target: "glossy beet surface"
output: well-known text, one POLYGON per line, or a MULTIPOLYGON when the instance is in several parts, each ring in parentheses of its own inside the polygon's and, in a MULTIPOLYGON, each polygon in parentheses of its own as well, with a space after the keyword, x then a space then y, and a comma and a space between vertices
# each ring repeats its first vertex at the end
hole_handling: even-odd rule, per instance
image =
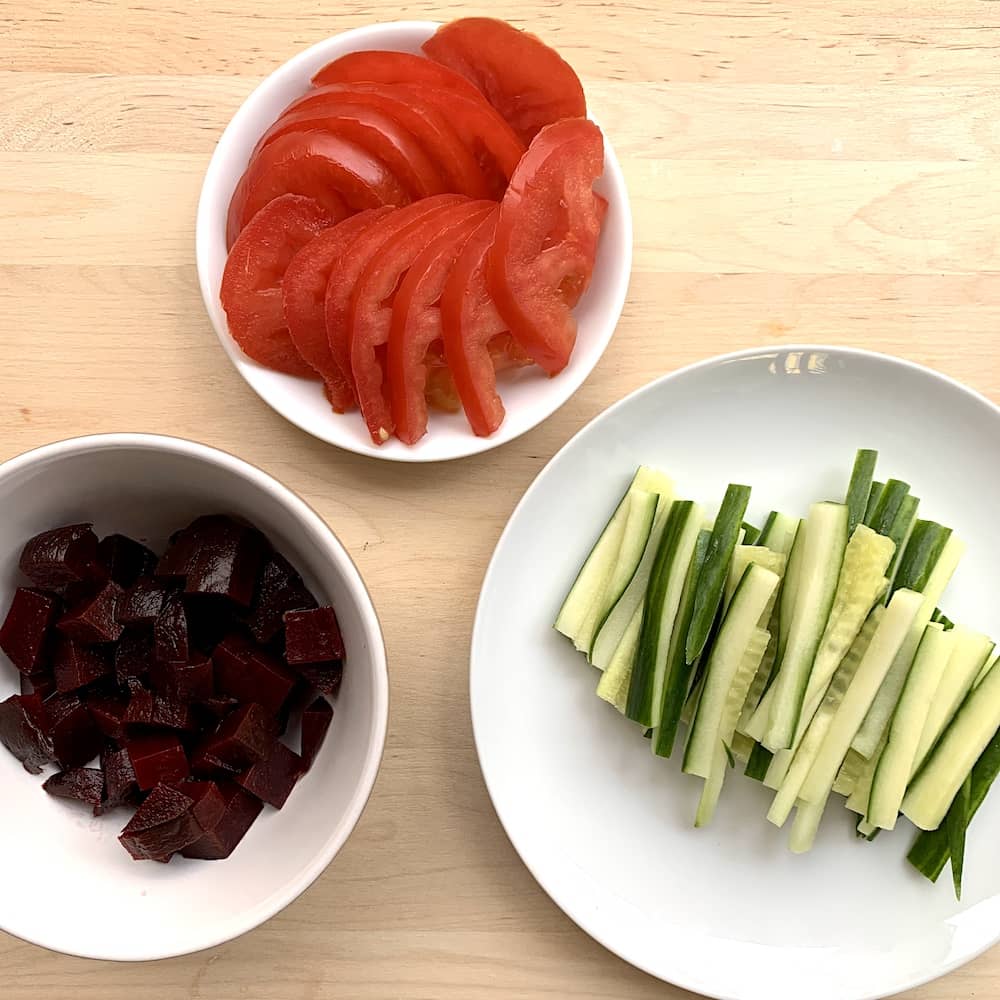
POLYGON ((55 773, 43 783, 44 790, 54 797, 75 800, 89 805, 93 808, 99 808, 104 796, 104 772, 99 769, 82 767, 55 773))
POLYGON ((248 831, 262 810, 264 803, 232 782, 222 782, 217 786, 224 805, 223 814, 214 826, 205 830, 201 838, 182 850, 183 857, 207 860, 221 860, 229 857, 248 831))
POLYGON ((110 581, 94 594, 71 607, 57 622, 57 628, 68 637, 82 644, 110 643, 118 640, 122 633, 123 627, 116 617, 118 605, 125 593, 115 581, 110 581))
POLYGON ((301 758, 281 742, 274 740, 266 757, 244 772, 236 779, 241 786, 262 801, 279 809, 284 805, 304 770, 301 758))
POLYGON ((293 611, 285 614, 285 658, 290 665, 313 664, 344 659, 344 646, 335 611, 332 607, 321 607, 303 611, 293 611))
POLYGON ((38 694, 26 695, 14 695, 0 703, 0 741, 22 764, 29 773, 39 774, 44 766, 52 762, 54 754, 51 738, 47 731, 46 711, 38 694))
POLYGON ((97 561, 98 540, 90 524, 75 524, 47 531, 29 540, 21 554, 19 565, 22 572, 38 587, 48 590, 57 590, 67 585, 93 579, 101 574, 97 561))
POLYGON ((6 653, 15 667, 24 674, 34 674, 43 667, 46 642, 50 627, 58 611, 58 599, 35 589, 18 588, 6 617, 0 629, 0 650, 6 653))
POLYGON ((179 789, 165 784, 160 784, 153 789, 126 826, 119 839, 135 860, 168 860, 172 855, 200 838, 203 832, 198 826, 192 812, 195 800, 179 789))

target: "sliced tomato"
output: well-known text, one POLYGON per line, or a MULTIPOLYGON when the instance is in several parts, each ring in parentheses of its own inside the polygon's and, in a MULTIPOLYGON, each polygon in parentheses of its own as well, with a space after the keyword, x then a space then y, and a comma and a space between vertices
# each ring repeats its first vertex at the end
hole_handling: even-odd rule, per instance
POLYGON ((394 295, 410 266, 425 248, 440 235, 468 226, 469 219, 481 219, 496 206, 493 202, 471 201, 456 205, 414 221, 388 239, 361 272, 352 294, 349 314, 351 365, 359 406, 375 444, 383 443, 394 431, 385 357, 391 326, 394 295))
POLYGON ((384 207, 359 213, 320 233, 293 257, 285 273, 282 288, 284 314, 292 343, 304 360, 323 378, 327 397, 336 412, 345 412, 354 406, 354 395, 350 382, 331 356, 326 330, 324 306, 327 285, 333 269, 338 266, 347 247, 363 232, 394 209, 384 207))
POLYGON ((585 117, 587 112, 583 88, 574 70, 551 48, 534 35, 515 28, 507 22, 490 18, 463 18, 444 25, 423 45, 423 50, 431 59, 453 70, 475 85, 513 128, 525 143, 529 143, 542 127, 565 118, 585 117))
POLYGON ((305 197, 287 194, 271 201, 257 213, 240 234, 228 256, 221 284, 220 297, 232 336, 244 353, 261 364, 278 371, 300 376, 315 377, 315 372, 299 354, 292 342, 282 309, 282 283, 287 268, 295 254, 336 221, 318 202, 305 197))
POLYGON ((390 213, 359 235, 349 246, 337 267, 332 270, 325 293, 324 314, 328 343, 333 361, 349 380, 354 393, 349 335, 350 303, 355 286, 364 268, 387 240, 411 223, 429 214, 445 211, 452 206, 462 204, 468 201, 464 196, 448 194, 424 199, 390 213))
POLYGON ((603 138, 597 126, 585 119, 567 119, 541 129, 524 156, 501 203, 494 244, 489 254, 488 286, 496 306, 518 344, 549 374, 556 374, 567 365, 576 339, 576 322, 571 311, 590 283, 606 203, 594 193, 592 185, 603 170, 603 138))
POLYGON ((412 83, 434 86, 454 91, 471 98, 478 98, 482 96, 475 86, 462 76, 441 64, 411 53, 380 50, 351 52, 328 64, 312 77, 314 87, 334 83, 372 82, 377 83, 412 83))
POLYGON ((313 132, 292 132, 279 137, 265 148, 252 160, 237 187, 230 205, 228 232, 232 240, 262 206, 280 194, 293 193, 312 197, 334 214, 344 216, 353 212, 384 205, 405 205, 412 199, 395 175, 382 161, 357 144, 339 136, 313 132))

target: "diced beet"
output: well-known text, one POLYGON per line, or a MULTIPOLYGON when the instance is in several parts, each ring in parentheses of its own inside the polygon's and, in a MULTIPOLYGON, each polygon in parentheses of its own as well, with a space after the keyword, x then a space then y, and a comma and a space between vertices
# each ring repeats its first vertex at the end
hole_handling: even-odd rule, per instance
POLYGON ((126 726, 152 725, 154 701, 153 693, 137 678, 129 678, 127 684, 129 692, 129 699, 124 718, 126 726))
POLYGON ((167 663, 188 663, 190 653, 188 627, 184 605, 179 595, 175 593, 169 595, 154 625, 154 655, 157 660, 167 663))
POLYGON ((183 583, 190 564, 193 559, 199 544, 196 526, 197 520, 186 528, 174 532, 170 537, 166 550, 159 559, 154 572, 155 576, 179 583, 183 583))
POLYGON ((189 594, 219 595, 248 608, 253 598, 257 580, 267 549, 263 536, 256 529, 223 516, 201 518, 197 523, 198 547, 188 562, 185 580, 185 592, 189 594))
POLYGON ((48 731, 47 711, 39 694, 14 695, 0 703, 0 741, 23 765, 30 774, 39 774, 45 766, 53 761, 54 751, 48 731))
POLYGON ((118 606, 118 620, 124 625, 153 624, 158 617, 169 594, 173 592, 171 586, 162 580, 151 577, 140 577, 128 590, 118 606))
POLYGON ((231 632, 243 630, 242 609, 224 597, 200 594, 184 594, 184 603, 188 624, 190 645, 199 650, 208 653, 231 632))
POLYGON ((245 703, 257 701, 270 715, 276 715, 293 689, 296 677, 274 657, 262 650, 254 648, 248 641, 237 635, 229 637, 217 646, 212 657, 215 668, 216 691, 230 695, 245 703))
POLYGON ((119 840, 135 860, 164 860, 199 839, 203 833, 192 813, 194 799, 177 788, 166 784, 158 784, 144 801, 120 835, 119 840))
POLYGON ((36 586, 49 590, 54 590, 76 582, 94 578, 97 572, 96 563, 98 542, 90 524, 69 525, 44 532, 32 538, 25 546, 19 561, 20 568, 36 586))
POLYGON ((65 769, 81 767, 98 755, 102 742, 102 736, 87 708, 74 693, 56 694, 45 702, 45 707, 48 718, 48 731, 52 741, 56 761, 65 769))
POLYGON ((105 795, 99 807, 95 809, 95 814, 101 814, 115 808, 138 803, 140 792, 128 750, 123 748, 105 747, 102 751, 100 760, 105 779, 105 795))
POLYGON ((223 817, 226 807, 226 802, 221 793, 217 784, 213 781, 188 780, 174 787, 193 800, 191 814, 202 832, 216 827, 223 817))
POLYGON ((116 648, 114 662, 114 677, 121 687, 127 686, 128 679, 142 678, 148 673, 154 662, 154 648, 152 636, 145 630, 135 629, 128 629, 123 634, 116 648))
POLYGON ((285 614, 285 658, 290 665, 315 664, 344 659, 345 654, 343 641, 334 608, 328 606, 301 611, 292 611, 285 614))
POLYGON ((43 672, 32 675, 20 674, 20 693, 24 695, 37 694, 44 700, 56 691, 56 685, 54 677, 50 672, 43 672))
POLYGON ((317 699, 303 711, 301 722, 301 755, 304 767, 307 769, 311 767, 324 741, 332 721, 333 713, 333 707, 322 697, 317 699))
POLYGON ((196 747, 190 755, 190 769, 192 774, 199 778, 217 780, 234 778, 241 772, 239 768, 225 762, 210 752, 204 747, 196 747))
POLYGON ((214 728, 215 724, 224 719, 240 705, 239 701, 227 695, 217 695, 199 702, 193 706, 200 716, 212 722, 210 728, 214 728))
POLYGON ((326 695, 333 697, 338 693, 341 685, 343 672, 343 661, 332 661, 325 664, 315 664, 301 665, 296 668, 302 676, 316 689, 326 695))
POLYGON ((42 786, 45 791, 56 797, 83 802, 98 809, 104 796, 104 773, 101 769, 81 767, 58 772, 46 780, 42 786))
POLYGON ((121 637, 123 627, 116 618, 117 605, 123 594, 122 588, 115 582, 109 580, 94 596, 71 608, 57 621, 57 628, 76 642, 83 644, 91 644, 115 642, 121 637))
POLYGON ((97 561, 107 574, 107 578, 113 581, 123 588, 129 588, 141 577, 152 573, 157 563, 157 556, 148 548, 135 540, 120 534, 112 534, 100 540, 97 549, 97 561))
POLYGON ((317 602, 298 573, 284 557, 277 553, 272 553, 262 571, 249 623, 252 633, 259 643, 268 643, 282 630, 284 615, 288 612, 316 607, 317 602))
POLYGON ((206 759, 221 762, 226 769, 242 770, 262 760, 268 754, 274 741, 275 733, 274 721, 260 705, 251 703, 238 708, 222 722, 217 732, 199 747, 198 754, 206 759))
POLYGON ((127 703, 119 698, 114 698, 107 696, 93 696, 87 695, 86 704, 97 727, 105 738, 117 741, 122 739, 125 734, 127 703))
POLYGON ((58 611, 58 599, 34 589, 17 588, 6 618, 0 628, 0 647, 17 669, 26 674, 36 673, 43 668, 49 629, 58 611))
POLYGON ((302 758, 276 739, 272 743, 269 754, 262 760, 237 777, 236 781, 245 789, 258 798, 278 809, 282 808, 303 771, 302 758))
POLYGON ((179 701, 170 696, 158 695, 153 698, 153 703, 150 724, 156 727, 177 730, 191 730, 195 729, 190 705, 179 701))
POLYGON ((213 668, 211 659, 203 656, 197 656, 191 663, 154 663, 150 672, 150 678, 153 688, 160 694, 166 695, 182 703, 202 702, 212 698, 214 691, 213 668))
POLYGON ((217 787, 224 804, 224 813, 216 825, 206 830, 201 838, 182 850, 182 855, 188 858, 206 860, 221 860, 229 857, 248 831, 264 807, 260 800, 246 792, 233 782, 223 782, 217 787))
POLYGON ((179 782, 189 775, 188 762, 182 746, 175 734, 156 734, 128 739, 125 745, 140 789, 145 791, 154 788, 159 782, 179 782))
POLYGON ((106 650, 96 646, 87 646, 65 636, 60 636, 55 646, 54 659, 54 677, 57 690, 62 693, 71 692, 112 674, 113 669, 111 661, 106 650))

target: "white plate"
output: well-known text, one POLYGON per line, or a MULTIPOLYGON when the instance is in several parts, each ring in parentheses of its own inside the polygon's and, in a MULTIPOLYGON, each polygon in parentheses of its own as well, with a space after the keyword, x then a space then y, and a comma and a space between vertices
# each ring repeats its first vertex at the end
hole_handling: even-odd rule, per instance
POLYGON ((821 347, 753 350, 707 361, 654 382, 611 408, 580 432, 544 469, 513 513, 486 574, 476 618, 471 655, 471 708, 481 766, 499 817, 526 865, 555 902, 590 935, 639 969, 683 987, 726 1000, 865 1000, 911 988, 967 962, 1000 938, 1000 868, 994 857, 1000 829, 1000 792, 987 799, 969 834, 964 900, 955 902, 947 870, 935 886, 913 872, 903 860, 914 836, 908 823, 870 844, 855 840, 847 812, 833 801, 812 854, 794 857, 786 848, 786 834, 765 821, 769 792, 738 773, 729 777, 713 825, 699 832, 691 827, 701 782, 680 773, 678 761, 654 759, 640 733, 593 693, 599 675, 550 626, 583 558, 638 463, 655 465, 675 477, 679 493, 716 507, 729 481, 752 484, 751 521, 758 522, 771 507, 801 514, 812 499, 842 496, 857 447, 879 448, 879 474, 910 481, 924 515, 951 525, 971 546, 943 603, 952 618, 1000 638, 997 502, 1000 497, 1000 408, 952 380, 916 365, 867 352, 821 347))
POLYGON ((204 180, 197 212, 196 254, 200 285, 206 309, 224 350, 239 373, 262 400, 295 425, 322 440, 363 455, 403 462, 424 462, 456 459, 490 450, 523 435, 562 406, 582 384, 605 351, 621 314, 630 276, 632 253, 632 225, 627 188, 611 142, 605 137, 605 171, 594 187, 608 199, 609 207, 601 235, 593 281, 577 308, 578 337, 571 361, 557 378, 549 378, 536 366, 501 376, 499 390, 507 412, 502 426, 489 438, 474 437, 463 414, 430 413, 429 433, 414 447, 393 439, 380 446, 374 445, 358 412, 341 416, 331 411, 318 382, 271 371, 245 356, 230 336, 218 293, 226 260, 225 221, 232 192, 258 139, 289 103, 308 89, 311 77, 328 62, 351 51, 377 49, 419 52, 421 44, 439 27, 435 21, 400 21, 367 26, 339 34, 313 45, 278 68, 253 91, 228 124, 214 152, 204 180))

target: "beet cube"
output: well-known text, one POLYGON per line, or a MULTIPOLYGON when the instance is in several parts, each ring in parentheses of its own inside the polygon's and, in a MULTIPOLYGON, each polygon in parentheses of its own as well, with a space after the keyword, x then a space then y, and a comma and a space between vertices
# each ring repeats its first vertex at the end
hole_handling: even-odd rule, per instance
POLYGON ((25 546, 19 561, 20 569, 39 587, 49 590, 57 589, 72 583, 95 578, 98 573, 96 566, 98 542, 90 524, 74 524, 44 532, 30 539, 25 546))
POLYGON ((132 584, 118 605, 118 619, 123 625, 152 624, 156 621, 168 596, 172 593, 170 586, 161 580, 150 577, 141 577, 132 584))
POLYGON ((154 661, 154 647, 152 638, 145 630, 125 630, 116 648, 114 662, 114 676, 120 686, 126 686, 129 680, 144 677, 151 668, 154 661))
POLYGON ((251 604, 257 580, 266 552, 266 543, 262 535, 255 529, 225 517, 205 517, 196 522, 199 541, 197 548, 188 562, 185 578, 185 592, 189 594, 219 595, 245 607, 251 604))
POLYGON ((199 752, 207 755, 233 770, 242 770, 264 759, 271 749, 275 734, 274 721, 260 705, 251 703, 239 708, 228 716, 221 724, 217 732, 199 748, 199 752))
POLYGON ((152 573, 157 563, 157 556, 144 545, 126 536, 119 534, 112 534, 102 539, 97 546, 97 560, 109 579, 123 588, 129 588, 141 577, 152 573))
POLYGON ((307 769, 311 767, 324 741, 332 721, 333 713, 333 707, 323 698, 318 698, 303 711, 301 722, 301 755, 304 767, 307 769))
POLYGON ((189 659, 189 636, 187 618, 183 603, 179 595, 175 593, 168 596, 161 611, 154 624, 154 655, 157 660, 167 663, 186 663, 189 659))
POLYGON ((99 769, 82 767, 58 772, 46 780, 42 786, 45 791, 56 797, 79 801, 96 808, 100 807, 104 793, 104 773, 99 769))
POLYGON ((6 653, 13 665, 20 671, 27 674, 38 672, 43 666, 48 631, 58 610, 58 601, 53 597, 34 589, 18 588, 3 624, 0 628, 0 650, 6 653))
POLYGON ((120 638, 123 628, 116 618, 117 605, 123 594, 121 587, 111 580, 94 595, 72 608, 57 621, 57 628, 72 639, 82 644, 108 643, 116 641, 120 638))
POLYGON ((208 657, 198 656, 191 663, 154 663, 150 671, 150 679, 153 687, 159 694, 168 696, 182 703, 201 702, 212 698, 214 691, 213 668, 212 662, 208 657))
POLYGON ((39 694, 26 695, 14 695, 0 703, 0 741, 22 764, 30 774, 39 774, 44 766, 52 762, 54 751, 48 731, 47 712, 39 694))
POLYGON ((47 672, 29 675, 20 673, 20 693, 24 695, 37 694, 44 700, 56 691, 56 684, 53 675, 47 672))
POLYGON ((183 583, 190 565, 197 551, 199 543, 197 528, 198 519, 186 528, 180 530, 171 535, 166 550, 159 559, 154 572, 155 576, 175 582, 183 583))
POLYGON ((97 727, 105 738, 117 741, 122 739, 125 734, 127 703, 120 699, 107 696, 87 696, 86 704, 97 727))
POLYGON ((144 801, 120 835, 119 840, 135 860, 167 860, 174 853, 181 850, 201 837, 202 832, 191 811, 194 804, 194 799, 177 788, 164 784, 158 784, 144 801))
POLYGON ((111 661, 105 650, 95 646, 87 646, 62 635, 57 642, 54 654, 54 677, 57 690, 64 693, 76 690, 111 674, 113 669, 111 661))
POLYGON ((102 741, 102 736, 87 708, 74 693, 53 695, 45 704, 48 720, 48 732, 53 744, 55 760, 65 769, 81 767, 98 755, 102 741))
POLYGON ((279 633, 283 626, 283 617, 288 612, 316 607, 317 602, 298 573, 285 558, 277 553, 272 553, 262 570, 249 622, 250 630, 259 643, 267 643, 279 633))
POLYGON ((279 809, 283 806, 303 771, 303 762, 299 756, 278 740, 274 740, 267 756, 235 779, 243 788, 263 801, 279 809))
POLYGON ((239 700, 225 695, 217 695, 199 702, 192 707, 203 718, 212 720, 213 725, 224 719, 240 705, 239 700))
POLYGON ((258 649, 237 634, 229 637, 217 646, 212 655, 215 671, 216 688, 219 692, 231 695, 244 703, 257 702, 271 715, 277 715, 295 685, 295 676, 275 658, 263 650, 258 649))
POLYGON ((95 816, 115 808, 138 803, 140 792, 128 750, 105 747, 101 754, 101 767, 104 773, 105 783, 105 795, 98 808, 95 808, 95 816))
POLYGON ((341 686, 343 671, 343 661, 332 661, 324 664, 309 664, 301 665, 296 668, 304 679, 316 689, 328 696, 336 696, 341 686))
POLYGON ((127 726, 145 725, 151 725, 153 717, 154 699, 153 693, 137 678, 130 678, 127 683, 129 694, 129 700, 124 717, 124 721, 127 726))
POLYGON ((226 806, 226 802, 221 793, 217 784, 212 781, 204 781, 190 780, 173 786, 193 800, 190 812, 202 832, 215 827, 223 817, 226 806))
POLYGON ((224 811, 219 821, 212 827, 206 828, 202 837, 182 850, 182 855, 187 858, 207 860, 221 860, 229 857, 255 821, 263 807, 262 802, 231 782, 223 782, 218 787, 219 794, 223 801, 224 811))
POLYGON ((152 789, 159 783, 181 781, 189 775, 188 762, 182 746, 175 734, 156 734, 142 737, 130 738, 125 744, 139 788, 145 791, 152 789))
POLYGON ((190 705, 179 701, 169 696, 162 696, 158 695, 153 698, 153 702, 150 722, 151 726, 176 730, 191 730, 195 728, 190 705))
POLYGON ((344 646, 335 611, 332 607, 321 607, 308 610, 287 612, 284 617, 285 629, 285 659, 291 665, 324 663, 333 660, 343 660, 345 655, 344 646))

